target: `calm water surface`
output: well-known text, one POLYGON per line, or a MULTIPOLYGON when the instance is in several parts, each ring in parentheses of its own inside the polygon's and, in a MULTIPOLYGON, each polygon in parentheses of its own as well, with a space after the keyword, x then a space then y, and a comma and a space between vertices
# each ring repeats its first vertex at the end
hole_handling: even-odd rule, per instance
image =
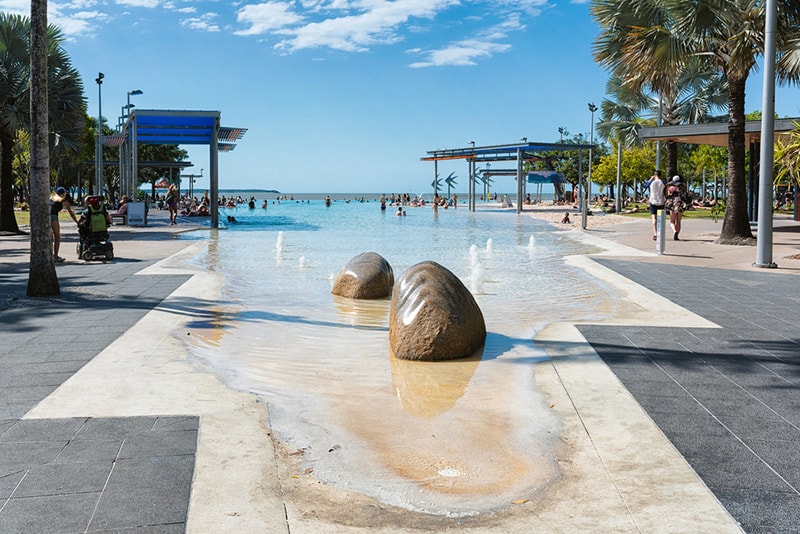
POLYGON ((435 514, 464 515, 501 508, 538 490, 559 475, 553 458, 561 423, 535 386, 533 364, 547 357, 532 341, 536 331, 550 322, 598 319, 614 315, 620 298, 611 289, 564 263, 563 256, 594 251, 557 227, 512 212, 487 209, 472 214, 464 207, 454 210, 406 207, 406 217, 397 217, 391 207, 382 212, 376 203, 335 201, 329 208, 319 199, 308 203, 285 202, 251 210, 244 207, 221 211, 220 220, 231 214, 237 221, 214 235, 199 263, 226 276, 218 323, 197 326, 190 351, 231 386, 263 396, 268 404, 272 426, 278 438, 302 459, 300 476, 313 476, 332 486, 369 495, 393 505, 435 514), (334 275, 354 256, 365 251, 376 251, 389 261, 397 277, 414 263, 432 259, 454 272, 473 292, 486 320, 488 336, 481 360, 437 363, 405 362, 390 357, 388 345, 388 301, 349 301, 330 294, 334 275))

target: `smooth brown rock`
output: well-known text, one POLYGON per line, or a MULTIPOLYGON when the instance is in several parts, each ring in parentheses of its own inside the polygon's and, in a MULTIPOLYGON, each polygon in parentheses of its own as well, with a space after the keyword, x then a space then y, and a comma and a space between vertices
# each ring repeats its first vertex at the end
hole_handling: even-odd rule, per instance
POLYGON ((428 261, 414 265, 402 274, 393 290, 389 321, 391 349, 396 358, 408 360, 439 361, 470 357, 483 347, 486 336, 486 328, 482 313, 471 293, 453 273, 437 263, 428 261))
POLYGON ((378 299, 387 297, 391 294, 394 283, 393 271, 388 261, 378 254, 373 252, 365 252, 354 257, 339 271, 333 286, 332 293, 343 297, 357 299, 378 299))

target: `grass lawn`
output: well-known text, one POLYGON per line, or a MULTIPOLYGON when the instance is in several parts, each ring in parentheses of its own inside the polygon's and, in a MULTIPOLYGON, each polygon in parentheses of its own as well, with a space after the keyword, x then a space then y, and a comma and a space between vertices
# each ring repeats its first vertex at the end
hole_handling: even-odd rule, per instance
MULTIPOLYGON (((30 212, 28 211, 15 210, 15 215, 18 226, 28 226, 30 223, 30 212)), ((68 212, 62 210, 59 214, 59 221, 71 221, 71 217, 70 217, 68 212)))

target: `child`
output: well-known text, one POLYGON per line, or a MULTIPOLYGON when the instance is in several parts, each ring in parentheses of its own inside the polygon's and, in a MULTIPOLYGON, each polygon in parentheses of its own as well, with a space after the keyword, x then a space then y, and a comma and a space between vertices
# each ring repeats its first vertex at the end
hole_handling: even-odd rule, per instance
POLYGON ((567 212, 566 211, 561 221, 561 223, 565 224, 569 224, 571 223, 569 213, 567 212))

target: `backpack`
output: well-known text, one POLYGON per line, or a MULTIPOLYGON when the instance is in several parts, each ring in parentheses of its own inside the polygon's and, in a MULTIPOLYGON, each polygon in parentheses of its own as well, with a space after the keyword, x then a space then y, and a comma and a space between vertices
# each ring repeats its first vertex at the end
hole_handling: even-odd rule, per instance
POLYGON ((103 232, 107 231, 107 223, 105 207, 101 205, 96 206, 90 205, 88 208, 88 227, 92 233, 103 232))

